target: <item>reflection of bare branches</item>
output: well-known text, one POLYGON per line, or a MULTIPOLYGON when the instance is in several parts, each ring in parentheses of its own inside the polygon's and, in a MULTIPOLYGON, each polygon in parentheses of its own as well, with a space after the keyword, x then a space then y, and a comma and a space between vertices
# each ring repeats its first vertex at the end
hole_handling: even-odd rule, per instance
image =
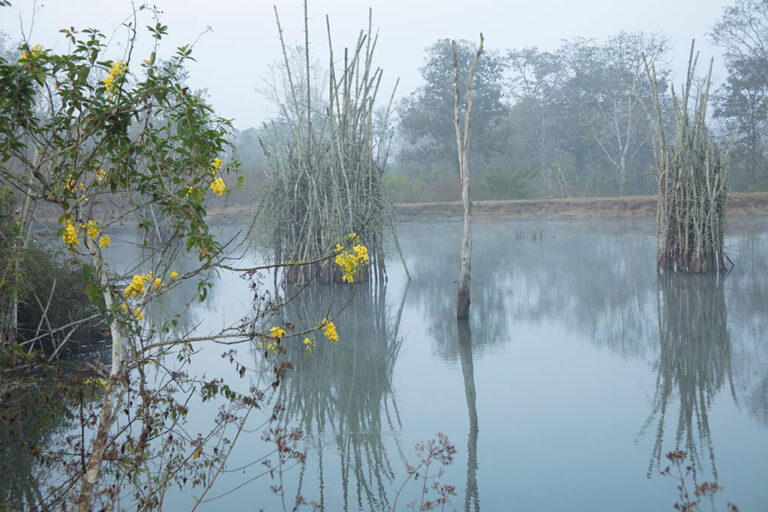
POLYGON ((390 319, 386 310, 386 287, 361 282, 353 287, 334 284, 320 284, 308 287, 303 293, 287 304, 282 312, 290 320, 295 331, 302 331, 314 327, 323 317, 331 304, 347 304, 336 318, 340 341, 332 346, 318 331, 315 351, 308 358, 301 342, 289 338, 284 343, 285 355, 294 367, 279 390, 276 399, 283 409, 278 417, 281 422, 298 425, 307 434, 308 449, 317 452, 320 488, 318 492, 320 503, 324 505, 324 435, 331 431, 340 457, 342 490, 345 510, 359 510, 366 506, 376 510, 389 507, 388 489, 395 476, 382 436, 382 429, 400 428, 400 419, 391 385, 393 370, 402 342, 398 332, 405 296, 395 317, 390 319))
POLYGON ((670 273, 659 275, 658 286, 659 333, 661 349, 653 410, 642 431, 649 427, 654 418, 658 417, 656 441, 651 458, 650 473, 661 464, 664 436, 664 426, 670 400, 677 391, 680 402, 678 425, 675 437, 675 448, 686 451, 696 466, 700 466, 700 457, 705 450, 710 458, 713 474, 717 479, 717 472, 709 422, 709 410, 715 395, 727 383, 735 400, 731 369, 731 346, 727 323, 727 317, 723 278, 715 275, 689 276, 670 273))

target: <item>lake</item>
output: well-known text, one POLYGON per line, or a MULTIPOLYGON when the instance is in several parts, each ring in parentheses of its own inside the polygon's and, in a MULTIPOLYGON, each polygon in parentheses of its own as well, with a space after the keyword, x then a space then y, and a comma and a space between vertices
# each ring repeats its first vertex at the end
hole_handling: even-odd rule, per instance
MULTIPOLYGON (((308 357, 299 339, 287 338, 285 357, 293 366, 253 425, 276 413, 278 425, 303 429, 297 448, 306 453, 305 465, 294 465, 283 474, 288 509, 296 492, 329 510, 391 510, 396 499, 398 511, 421 496, 421 484, 408 483, 398 498, 398 489, 407 477, 406 465, 418 462, 413 446, 442 432, 456 448, 455 460, 439 481, 457 487, 448 510, 520 510, 625 511, 671 510, 678 498, 675 480, 658 474, 668 464, 664 454, 680 448, 692 457, 697 482, 716 479, 724 488, 717 501, 721 511, 729 500, 743 510, 768 509, 768 286, 768 217, 732 219, 726 250, 736 266, 726 275, 658 275, 655 266, 655 233, 652 219, 590 220, 505 220, 474 223, 473 232, 471 319, 464 323, 454 319, 461 225, 457 222, 399 224, 400 242, 413 279, 409 282, 394 251, 388 263, 387 285, 313 285, 289 303, 280 314, 299 330, 341 310, 335 321, 341 341, 332 345, 319 333, 315 351, 308 357)), ((258 430, 243 432, 230 459, 230 472, 221 475, 201 510, 279 510, 283 502, 269 490, 269 477, 254 479, 266 469, 257 460, 271 449, 258 430)), ((237 273, 224 273, 214 287, 209 301, 192 309, 192 323, 200 332, 217 329, 249 313, 252 291, 237 273)), ((232 375, 233 369, 220 355, 226 348, 206 346, 194 369, 209 376, 232 375)), ((202 404, 191 416, 188 433, 203 432, 216 411, 202 404)), ((171 491, 165 510, 187 510, 194 490, 171 491)), ((255 347, 238 347, 238 357, 253 364, 262 356, 255 347)), ((258 258, 248 254, 246 264, 258 258)))
MULTIPOLYGON (((459 222, 400 224, 399 237, 413 279, 409 284, 396 256, 390 259, 386 287, 317 285, 288 305, 283 316, 300 326, 318 321, 328 311, 344 308, 336 320, 341 342, 332 346, 318 336, 316 353, 306 358, 300 343, 288 344, 287 356, 294 366, 274 399, 286 407, 279 416, 281 424, 301 427, 305 435, 299 446, 306 452, 306 465, 286 473, 286 489, 321 503, 328 510, 390 510, 409 464, 417 461, 414 445, 444 432, 458 452, 440 481, 457 487, 451 506, 459 510, 670 510, 677 499, 676 481, 658 474, 667 464, 665 453, 680 448, 692 456, 698 482, 717 479, 724 488, 718 502, 722 510, 727 500, 748 511, 768 508, 768 374, 768 222, 763 218, 734 220, 726 244, 735 268, 725 276, 656 275, 654 226, 650 220, 572 220, 480 222, 474 225, 471 318, 467 324, 455 321, 456 281, 461 230, 459 222)), ((224 275, 206 317, 222 324, 221 314, 247 310, 249 294, 240 278, 224 275)), ((208 511, 218 507, 278 509, 280 504, 263 479, 208 504, 208 511)), ((267 449, 259 436, 241 438, 233 466, 244 464, 267 449)), ((241 484, 263 469, 259 467, 228 475, 218 483, 223 491, 241 484)), ((421 495, 421 487, 412 483, 403 490, 397 509, 421 495)))

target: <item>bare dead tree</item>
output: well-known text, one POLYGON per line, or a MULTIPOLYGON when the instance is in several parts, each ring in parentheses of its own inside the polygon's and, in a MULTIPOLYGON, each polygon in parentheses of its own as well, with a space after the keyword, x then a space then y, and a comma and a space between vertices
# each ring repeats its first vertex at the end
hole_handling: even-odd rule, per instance
POLYGON ((454 123, 456 135, 461 185, 462 189, 461 193, 464 213, 463 232, 457 296, 457 318, 467 318, 469 314, 470 298, 471 250, 471 210, 470 187, 468 172, 468 152, 470 129, 470 117, 472 105, 471 94, 472 79, 479 59, 483 51, 484 38, 481 32, 479 46, 470 67, 467 79, 463 131, 459 121, 460 106, 459 101, 458 60, 456 42, 452 40, 453 60, 454 95, 454 123))

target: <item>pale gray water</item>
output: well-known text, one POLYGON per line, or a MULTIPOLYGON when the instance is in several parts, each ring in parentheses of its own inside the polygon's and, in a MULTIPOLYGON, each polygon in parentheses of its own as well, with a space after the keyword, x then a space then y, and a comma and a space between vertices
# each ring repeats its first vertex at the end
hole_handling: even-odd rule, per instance
MULTIPOLYGON (((390 258, 388 286, 372 291, 368 285, 314 287, 292 302, 281 314, 298 328, 311 325, 352 299, 336 321, 341 342, 331 346, 319 335, 316 353, 307 359, 297 339, 288 340, 286 357, 295 365, 255 426, 279 403, 284 405, 278 424, 303 428, 306 436, 298 445, 307 455, 305 468, 295 467, 284 474, 289 510, 297 489, 308 499, 320 502, 328 510, 390 510, 408 464, 416 462, 413 445, 443 432, 457 448, 457 455, 441 481, 457 486, 457 494, 448 510, 637 511, 673 510, 677 482, 658 475, 666 453, 679 447, 694 454, 699 481, 717 478, 723 487, 719 509, 729 500, 744 510, 768 510, 768 315, 768 218, 733 220, 727 250, 737 267, 726 276, 656 276, 653 222, 645 220, 500 221, 474 224, 471 319, 460 325, 454 318, 460 223, 406 223, 397 229, 414 280, 408 285, 398 259, 390 258)), ((220 277, 208 302, 194 306, 188 324, 204 331, 228 325, 249 312, 251 296, 247 282, 231 272, 220 277)), ((280 500, 268 490, 273 481, 261 478, 202 506, 202 510, 283 510, 280 500)), ((229 467, 251 464, 269 450, 258 432, 241 436, 229 467)), ((219 356, 226 348, 208 345, 197 358, 196 372, 210 376, 231 375, 231 366, 219 356)), ((220 476, 209 498, 227 493, 265 470, 258 464, 220 476)), ((207 431, 216 407, 196 405, 186 429, 190 436, 207 431)), ((188 510, 195 490, 172 491, 164 510, 188 510)), ((420 496, 420 488, 411 483, 402 493, 397 510, 420 496)), ((252 363, 258 356, 252 347, 239 347, 239 358, 252 363)))
MULTIPOLYGON (((653 225, 648 221, 503 221, 475 224, 472 283, 472 313, 468 327, 455 321, 455 294, 460 227, 457 223, 405 224, 398 228, 413 280, 408 287, 398 260, 390 261, 387 289, 372 293, 365 284, 336 322, 342 341, 332 347, 319 342, 316 354, 307 360, 300 347, 289 348, 288 356, 295 366, 278 394, 287 408, 280 421, 305 430, 306 468, 287 473, 291 495, 300 479, 303 496, 321 502, 327 510, 390 510, 406 464, 415 462, 414 444, 443 431, 456 446, 458 454, 442 480, 458 487, 452 506, 458 510, 554 510, 621 511, 671 510, 676 498, 676 482, 658 475, 666 453, 678 447, 694 454, 699 481, 717 478, 724 487, 719 509, 729 500, 744 510, 768 510, 768 316, 768 225, 764 220, 734 221, 728 241, 729 254, 738 266, 727 276, 656 276, 653 225)), ((329 307, 344 305, 351 288, 318 286, 290 305, 283 315, 300 326, 317 321, 329 307)), ((208 505, 209 509, 280 509, 264 481, 256 482, 208 505)), ((235 292, 237 278, 224 276, 227 294, 216 292, 217 310, 237 311, 247 300, 235 292)), ((265 447, 256 436, 241 441, 235 466, 260 454, 265 447)), ((249 478, 249 471, 220 480, 222 491, 249 478)), ((413 484, 404 491, 397 509, 421 494, 413 484)))

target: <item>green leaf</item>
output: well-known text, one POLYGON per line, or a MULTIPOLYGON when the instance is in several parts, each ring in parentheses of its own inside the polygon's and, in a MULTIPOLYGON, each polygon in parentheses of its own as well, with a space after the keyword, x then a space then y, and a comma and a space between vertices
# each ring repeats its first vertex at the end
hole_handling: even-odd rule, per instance
POLYGON ((93 274, 91 266, 88 264, 83 264, 82 266, 82 270, 83 278, 86 283, 91 283, 93 278, 93 274))
POLYGON ((95 305, 100 305, 101 301, 101 293, 99 288, 93 283, 89 283, 86 287, 86 292, 88 296, 90 302, 95 305))

